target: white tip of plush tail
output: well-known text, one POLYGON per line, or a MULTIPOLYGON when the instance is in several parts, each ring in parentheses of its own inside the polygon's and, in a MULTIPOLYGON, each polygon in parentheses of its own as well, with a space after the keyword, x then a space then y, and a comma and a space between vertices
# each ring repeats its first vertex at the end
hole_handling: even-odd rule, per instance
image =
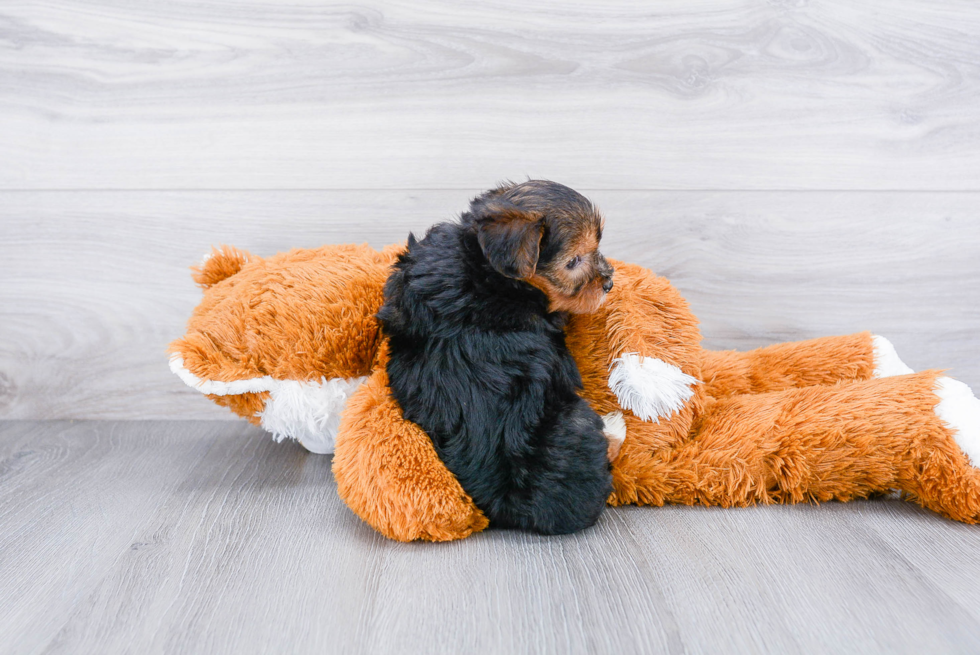
POLYGON ((654 358, 642 357, 635 353, 627 353, 613 361, 608 381, 608 385, 619 401, 621 407, 630 411, 639 418, 645 421, 659 422, 659 418, 667 418, 682 408, 694 395, 693 386, 701 382, 692 376, 685 374, 681 369, 662 360, 654 358))

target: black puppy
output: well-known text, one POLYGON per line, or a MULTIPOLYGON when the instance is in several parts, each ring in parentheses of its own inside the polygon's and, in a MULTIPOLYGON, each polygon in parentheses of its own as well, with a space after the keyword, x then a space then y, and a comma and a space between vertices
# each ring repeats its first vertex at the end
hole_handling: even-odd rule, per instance
POLYGON ((563 328, 569 312, 594 312, 612 287, 613 269, 598 250, 603 220, 589 200, 573 190, 551 181, 504 185, 475 198, 458 223, 439 223, 419 242, 410 234, 407 251, 399 258, 384 288, 385 302, 378 315, 391 348, 387 369, 393 394, 407 418, 427 432, 443 462, 494 526, 527 529, 549 534, 571 533, 596 522, 612 489, 604 422, 577 393, 583 382, 565 343, 563 328))

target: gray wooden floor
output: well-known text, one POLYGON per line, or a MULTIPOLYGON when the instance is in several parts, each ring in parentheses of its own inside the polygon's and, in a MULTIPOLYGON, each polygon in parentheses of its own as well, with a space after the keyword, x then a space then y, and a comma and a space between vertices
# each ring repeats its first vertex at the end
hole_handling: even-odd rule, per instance
POLYGON ((277 445, 254 427, 215 421, 4 421, 0 423, 0 648, 3 653, 314 653, 623 653, 646 652, 693 653, 977 653, 980 643, 980 532, 896 500, 733 510, 682 507, 609 509, 593 529, 569 537, 542 537, 518 532, 490 531, 450 544, 401 544, 384 539, 361 522, 338 500, 328 457, 312 455, 290 445, 277 445))

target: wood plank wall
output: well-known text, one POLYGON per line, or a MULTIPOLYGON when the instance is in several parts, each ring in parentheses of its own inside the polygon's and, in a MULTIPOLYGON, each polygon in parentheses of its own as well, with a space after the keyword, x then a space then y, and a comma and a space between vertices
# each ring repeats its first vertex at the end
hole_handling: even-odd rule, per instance
POLYGON ((187 2, 53 1, 0 4, 0 418, 231 418, 170 375, 164 353, 200 297, 186 270, 214 243, 231 243, 259 254, 335 242, 368 242, 378 247, 458 213, 474 193, 504 178, 547 177, 574 186, 592 196, 608 216, 603 249, 609 256, 637 262, 673 279, 702 319, 707 347, 745 349, 773 342, 870 329, 890 338, 913 368, 942 367, 980 389, 980 5, 970 0, 811 1, 681 0, 651 3, 459 2, 187 2))

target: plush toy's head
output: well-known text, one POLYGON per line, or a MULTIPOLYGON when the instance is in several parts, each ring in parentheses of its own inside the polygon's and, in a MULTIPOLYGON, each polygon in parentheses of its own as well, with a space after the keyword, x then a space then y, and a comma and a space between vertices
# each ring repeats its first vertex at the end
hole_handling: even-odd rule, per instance
POLYGON ((204 297, 190 319, 186 335, 170 344, 171 367, 186 383, 280 438, 292 436, 313 452, 331 452, 341 410, 351 394, 373 368, 379 341, 379 329, 375 315, 382 302, 382 289, 390 264, 404 246, 396 245, 379 252, 367 246, 344 245, 291 251, 264 260, 227 246, 215 250, 195 272, 195 279, 204 290, 204 297))

